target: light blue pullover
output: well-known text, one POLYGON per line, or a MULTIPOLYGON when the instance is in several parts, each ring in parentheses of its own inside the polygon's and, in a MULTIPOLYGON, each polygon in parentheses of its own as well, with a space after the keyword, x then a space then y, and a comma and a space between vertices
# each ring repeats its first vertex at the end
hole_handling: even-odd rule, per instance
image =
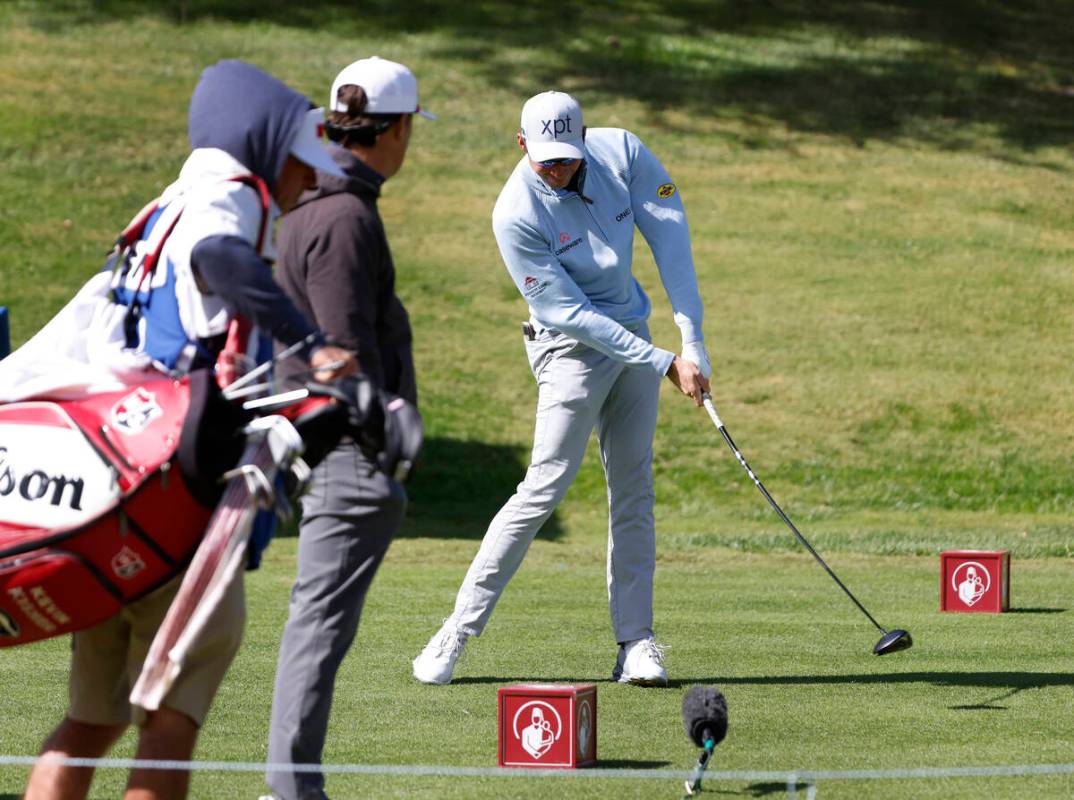
POLYGON ((615 128, 591 128, 586 131, 584 172, 578 182, 580 191, 551 189, 534 171, 524 155, 501 191, 493 212, 493 229, 505 266, 530 307, 531 323, 538 329, 554 329, 613 358, 632 365, 647 365, 665 375, 675 354, 656 347, 634 334, 650 316, 651 302, 631 271, 634 230, 637 225, 650 247, 684 343, 702 341, 703 310, 696 279, 685 212, 678 191, 663 166, 633 133, 615 128))

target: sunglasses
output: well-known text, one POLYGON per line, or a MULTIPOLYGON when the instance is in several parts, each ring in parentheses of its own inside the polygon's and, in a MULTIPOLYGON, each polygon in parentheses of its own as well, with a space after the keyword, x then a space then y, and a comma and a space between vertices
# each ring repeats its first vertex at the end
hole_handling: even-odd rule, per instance
POLYGON ((542 168, 553 168, 559 166, 565 166, 573 164, 580 160, 576 158, 556 158, 537 162, 542 168))

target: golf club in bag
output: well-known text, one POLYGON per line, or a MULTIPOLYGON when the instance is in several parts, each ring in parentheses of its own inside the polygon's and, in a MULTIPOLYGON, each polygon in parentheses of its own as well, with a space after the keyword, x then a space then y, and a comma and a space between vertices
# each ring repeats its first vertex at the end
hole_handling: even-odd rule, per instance
POLYGON ((812 546, 799 531, 769 493, 750 467, 735 444, 719 416, 709 394, 705 393, 703 397, 704 406, 714 424, 740 464, 771 506, 799 541, 826 571, 857 607, 883 635, 873 649, 874 654, 883 655, 910 648, 912 644, 911 634, 906 629, 896 629, 888 630, 882 627, 844 584, 812 546))

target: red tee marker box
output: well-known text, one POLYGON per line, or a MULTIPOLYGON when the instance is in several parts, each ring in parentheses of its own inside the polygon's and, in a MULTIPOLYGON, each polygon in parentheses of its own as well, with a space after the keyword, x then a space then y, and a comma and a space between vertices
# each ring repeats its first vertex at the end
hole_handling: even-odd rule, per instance
POLYGON ((562 685, 544 684, 518 684, 498 689, 498 764, 502 767, 575 768, 596 764, 597 746, 597 697, 595 684, 562 685))
POLYGON ((944 612, 985 613, 1000 613, 1009 609, 1009 588, 1010 566, 1009 551, 960 550, 941 552, 941 565, 940 610, 944 612))

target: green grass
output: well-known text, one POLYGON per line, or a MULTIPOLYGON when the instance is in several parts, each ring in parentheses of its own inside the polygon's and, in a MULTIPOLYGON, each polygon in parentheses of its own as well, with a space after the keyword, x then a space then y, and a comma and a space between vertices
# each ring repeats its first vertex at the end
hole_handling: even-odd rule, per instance
MULTIPOLYGON (((1066 645, 1074 631, 1069 592, 1074 567, 1058 559, 1016 561, 1012 578, 1013 613, 997 615, 942 614, 938 611, 937 558, 841 556, 833 560, 838 573, 885 625, 908 627, 916 641, 912 650, 879 659, 870 653, 878 635, 807 555, 742 554, 713 547, 689 556, 665 552, 657 571, 657 625, 668 645, 671 689, 644 690, 608 682, 616 651, 607 620, 599 545, 594 542, 538 542, 501 602, 493 624, 466 652, 451 687, 423 687, 409 678, 409 662, 446 612, 475 545, 456 541, 406 540, 394 544, 370 594, 357 645, 343 664, 326 755, 331 763, 495 765, 496 688, 521 680, 598 683, 599 758, 606 767, 686 770, 696 754, 681 731, 681 696, 691 684, 719 685, 729 701, 730 730, 713 764, 718 770, 836 770, 1067 763, 1074 741, 1069 721, 1074 713, 1073 677, 1066 645)), ((295 540, 274 542, 262 570, 247 577, 251 617, 243 647, 203 730, 198 758, 263 761, 276 642, 284 620, 295 540)), ((677 797, 674 782, 331 776, 329 786, 334 797, 603 797, 614 791, 630 797, 677 797)), ((22 722, 0 732, 0 753, 31 753, 64 709, 65 641, 5 651, 0 667, 5 686, 22 685, 26 691, 8 694, 4 718, 22 722)), ((1074 777, 821 783, 822 797, 921 796, 1068 797, 1074 788, 1074 777)), ((258 775, 198 774, 193 797, 257 796, 258 775)), ((93 797, 117 796, 120 771, 107 771, 93 797)), ((712 782, 707 789, 756 796, 747 782, 712 782)), ((19 791, 20 769, 0 772, 0 794, 19 791)), ((129 740, 115 755, 130 757, 129 740)))
MULTIPOLYGON (((1074 394, 1070 390, 1074 231, 1070 200, 1074 131, 1074 10, 1059 0, 830 3, 618 0, 589 4, 332 2, 13 0, 0 6, 0 304, 10 307, 14 343, 28 339, 97 268, 118 229, 176 173, 186 153, 186 104, 201 68, 223 56, 260 64, 320 102, 340 65, 373 52, 409 63, 438 122, 418 121, 405 169, 387 184, 381 205, 415 333, 421 399, 429 437, 406 523, 370 597, 359 648, 346 660, 327 759, 334 761, 492 765, 495 686, 519 678, 603 680, 611 666, 603 599, 604 485, 593 452, 461 672, 477 680, 435 691, 411 684, 406 663, 443 615, 488 520, 525 472, 535 395, 517 331, 526 309, 500 263, 489 224, 490 207, 517 157, 512 138, 522 100, 553 85, 576 93, 591 125, 620 125, 638 132, 675 175, 690 217, 719 411, 745 456, 784 509, 884 623, 911 628, 916 649, 881 661, 867 654, 874 634, 782 527, 702 414, 665 386, 655 447, 660 551, 657 621, 672 649, 673 690, 647 693, 601 683, 601 758, 613 764, 688 767, 693 757, 677 721, 681 693, 691 680, 721 685, 732 707, 732 731, 715 764, 729 770, 1070 762, 1070 589, 1074 541, 1074 394), (970 546, 1011 550, 1015 615, 942 615, 937 612, 937 552, 970 546)), ((198 758, 262 759, 274 658, 293 561, 293 540, 281 540, 250 583, 253 609, 247 643, 205 730, 198 758)), ((31 753, 63 709, 66 642, 2 653, 0 752, 31 753)), ((822 796, 1071 796, 1070 777, 822 784, 822 796)), ((334 778, 335 796, 539 796, 547 784, 514 779, 334 778)), ((652 261, 639 236, 636 271, 654 299, 653 334, 667 348, 678 340, 652 261)), ((551 784, 567 796, 673 796, 665 784, 578 781, 551 784)), ((257 795, 256 776, 199 776, 194 796, 257 795)), ((712 786, 751 797, 780 793, 782 786, 712 786)), ((24 772, 2 769, 0 795, 19 792, 24 772)), ((116 796, 117 777, 103 776, 99 797, 116 796)))

